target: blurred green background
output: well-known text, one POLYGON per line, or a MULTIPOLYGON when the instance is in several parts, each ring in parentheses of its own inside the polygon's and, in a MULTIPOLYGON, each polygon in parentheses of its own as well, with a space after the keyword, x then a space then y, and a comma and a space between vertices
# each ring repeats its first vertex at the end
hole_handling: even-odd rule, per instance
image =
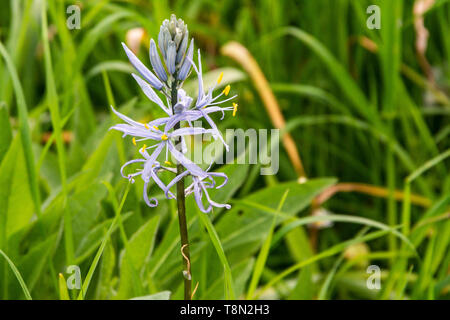
MULTIPOLYGON (((201 49, 205 73, 217 74, 219 68, 225 68, 224 84, 231 83, 233 92, 238 94, 239 114, 219 122, 220 128, 274 128, 274 120, 268 110, 280 109, 286 123, 282 133, 291 133, 309 181, 299 185, 297 172, 286 149, 280 144, 280 171, 274 176, 259 176, 260 165, 227 165, 215 168, 230 175, 228 186, 212 194, 217 201, 232 203, 233 209, 204 215, 197 210, 191 198, 187 201, 193 283, 199 285, 193 299, 256 298, 289 299, 449 299, 450 277, 450 173, 450 117, 450 1, 353 0, 219 1, 116 1, 100 0, 80 1, 2 0, 0 14, 0 299, 129 299, 137 296, 152 299, 183 298, 181 259, 175 201, 160 201, 158 208, 148 208, 141 198, 142 181, 130 186, 119 174, 119 166, 136 155, 136 149, 118 133, 107 129, 119 120, 111 114, 109 104, 135 119, 150 120, 161 115, 139 90, 129 74, 133 71, 119 42, 126 41, 147 66, 149 38, 157 38, 161 22, 173 13, 186 21, 197 48, 201 49), (243 61, 241 52, 221 49, 232 40, 242 44, 263 73, 255 76, 255 65, 243 61), (367 28, 367 6, 375 4, 381 9, 381 29, 367 28), (80 7, 81 29, 68 29, 66 8, 74 4, 80 7), (258 87, 267 80, 276 99, 272 104, 258 87), (79 265, 82 290, 69 288, 78 273, 65 268, 79 265), (381 281, 379 290, 370 286, 378 275, 381 281)), ((185 86, 191 89, 197 79, 193 74, 185 86)))

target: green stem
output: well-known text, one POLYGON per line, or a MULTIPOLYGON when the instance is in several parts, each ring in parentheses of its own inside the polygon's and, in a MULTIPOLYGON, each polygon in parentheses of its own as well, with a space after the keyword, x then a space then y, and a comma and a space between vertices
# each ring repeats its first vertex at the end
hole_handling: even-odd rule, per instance
MULTIPOLYGON (((180 234, 183 265, 186 272, 183 273, 184 277, 184 300, 191 300, 191 290, 190 257, 189 242, 188 235, 186 214, 185 205, 185 190, 184 178, 177 182, 177 203, 179 223, 180 234)), ((171 94, 172 110, 177 102, 177 86, 176 73, 174 79, 172 83, 171 94)), ((184 170, 183 164, 177 163, 177 175, 182 174, 184 170)), ((180 149, 181 147, 181 136, 177 142, 180 149)), ((179 122, 174 128, 175 130, 180 128, 179 122)))

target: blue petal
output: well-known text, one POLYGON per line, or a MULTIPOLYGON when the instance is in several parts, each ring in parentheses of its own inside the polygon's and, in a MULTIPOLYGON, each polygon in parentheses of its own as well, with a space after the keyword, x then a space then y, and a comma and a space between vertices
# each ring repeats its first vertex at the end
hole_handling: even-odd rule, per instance
POLYGON ((201 178, 206 178, 208 174, 204 171, 197 165, 187 158, 180 152, 178 151, 170 140, 166 140, 168 141, 168 146, 171 153, 180 164, 193 175, 197 176, 201 178))
POLYGON ((181 67, 178 75, 178 79, 182 81, 184 81, 188 75, 191 68, 193 56, 194 46, 194 39, 192 39, 189 47, 188 52, 181 67))
POLYGON ((166 65, 170 74, 174 74, 176 69, 175 67, 176 55, 176 43, 171 40, 169 43, 167 51, 167 54, 166 65))
POLYGON ((146 96, 153 102, 157 104, 165 112, 169 115, 173 115, 172 114, 171 110, 164 105, 162 101, 159 97, 154 91, 149 84, 140 78, 140 77, 133 73, 132 75, 143 91, 146 96))
POLYGON ((122 41, 122 45, 131 63, 135 68, 152 86, 158 90, 161 90, 163 86, 163 83, 144 65, 128 47, 122 41))
POLYGON ((156 45, 153 39, 151 39, 149 52, 150 58, 151 63, 154 70, 160 79, 166 82, 168 78, 165 70, 163 66, 159 55, 157 51, 156 45))

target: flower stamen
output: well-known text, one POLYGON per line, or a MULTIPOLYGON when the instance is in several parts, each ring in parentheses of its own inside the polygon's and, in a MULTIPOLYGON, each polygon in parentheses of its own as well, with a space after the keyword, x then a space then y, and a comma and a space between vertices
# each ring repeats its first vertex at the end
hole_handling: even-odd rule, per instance
POLYGON ((161 140, 165 141, 168 140, 168 136, 165 134, 164 133, 161 137, 161 140))
POLYGON ((226 97, 227 95, 228 97, 228 95, 230 91, 231 87, 232 86, 228 85, 224 88, 223 93, 226 97))
POLYGON ((234 117, 236 114, 238 106, 238 104, 234 103, 233 104, 233 112, 232 116, 234 117))
POLYGON ((221 72, 218 78, 217 83, 218 84, 220 84, 223 78, 224 73, 222 72, 221 72))

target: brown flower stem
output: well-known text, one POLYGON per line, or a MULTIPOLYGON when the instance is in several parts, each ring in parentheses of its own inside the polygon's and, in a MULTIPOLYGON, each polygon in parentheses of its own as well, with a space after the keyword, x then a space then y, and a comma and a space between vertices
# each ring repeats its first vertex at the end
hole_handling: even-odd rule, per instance
MULTIPOLYGON (((184 300, 191 300, 191 285, 190 262, 190 255, 188 234, 185 204, 185 187, 184 178, 177 182, 177 203, 179 223, 180 234, 181 244, 181 250, 182 258, 184 269, 183 275, 184 281, 184 300)), ((177 102, 177 80, 172 81, 171 99, 172 109, 173 109, 177 102)), ((183 174, 184 169, 182 164, 178 163, 177 166, 177 175, 183 174)), ((181 128, 179 123, 175 125, 174 130, 181 128)), ((181 148, 181 136, 178 141, 178 147, 181 148)), ((174 77, 176 80, 176 73, 174 77)))

